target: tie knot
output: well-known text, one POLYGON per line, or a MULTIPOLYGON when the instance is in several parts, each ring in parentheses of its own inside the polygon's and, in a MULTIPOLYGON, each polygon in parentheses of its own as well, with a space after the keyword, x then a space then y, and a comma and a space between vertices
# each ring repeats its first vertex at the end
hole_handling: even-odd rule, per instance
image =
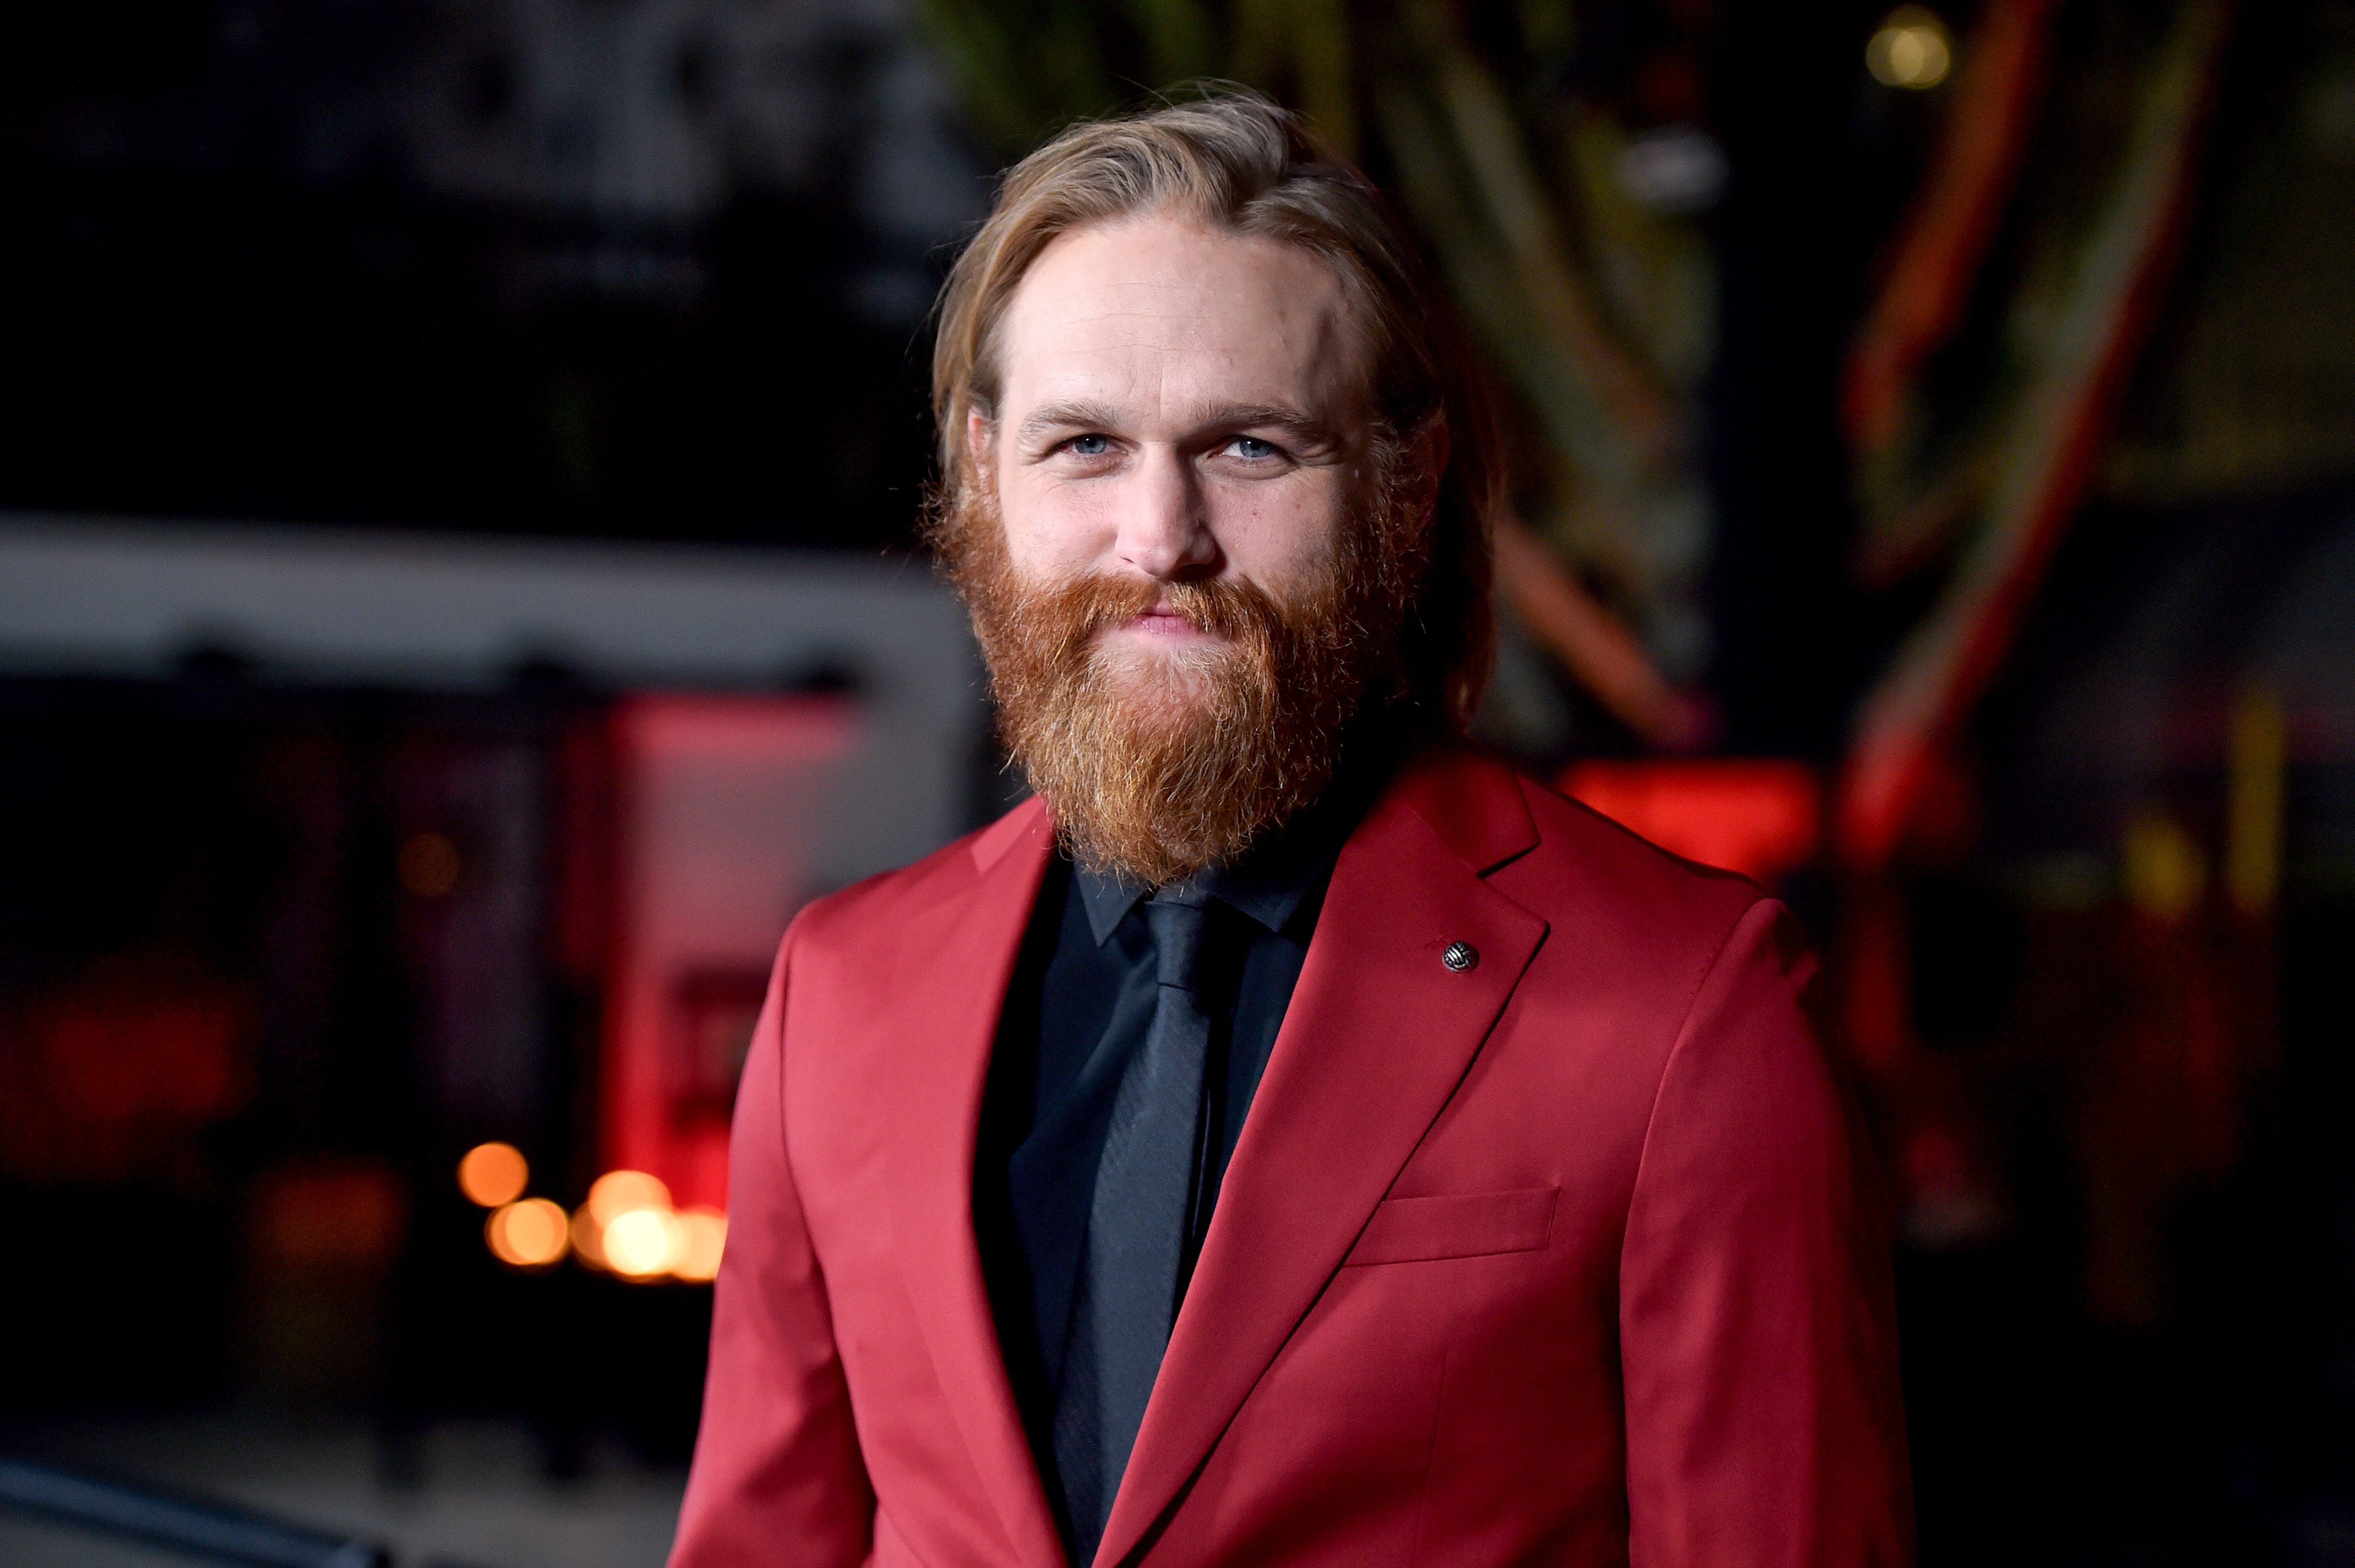
POLYGON ((1165 885, 1146 902, 1144 910, 1156 948, 1157 984, 1193 991, 1199 990, 1202 953, 1209 919, 1209 894, 1189 880, 1165 885))

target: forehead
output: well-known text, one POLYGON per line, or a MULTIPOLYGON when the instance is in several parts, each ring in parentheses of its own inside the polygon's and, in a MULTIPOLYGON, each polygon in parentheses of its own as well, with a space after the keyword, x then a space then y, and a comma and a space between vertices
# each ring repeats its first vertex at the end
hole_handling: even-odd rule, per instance
POLYGON ((1008 411, 1069 398, 1158 408, 1187 400, 1295 406, 1324 415, 1343 415, 1362 395, 1359 336, 1340 277, 1327 260, 1300 247, 1157 215, 1068 231, 1049 243, 1027 272, 1008 304, 996 343, 1001 398, 1008 411))

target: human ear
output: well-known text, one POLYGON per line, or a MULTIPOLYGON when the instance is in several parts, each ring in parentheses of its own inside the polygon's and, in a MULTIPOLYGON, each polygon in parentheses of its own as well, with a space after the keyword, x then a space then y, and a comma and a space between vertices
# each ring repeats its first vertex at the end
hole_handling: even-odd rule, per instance
POLYGON ((977 407, 968 406, 965 436, 966 454, 974 482, 980 485, 985 493, 995 493, 996 476, 993 456, 996 432, 995 422, 977 407))

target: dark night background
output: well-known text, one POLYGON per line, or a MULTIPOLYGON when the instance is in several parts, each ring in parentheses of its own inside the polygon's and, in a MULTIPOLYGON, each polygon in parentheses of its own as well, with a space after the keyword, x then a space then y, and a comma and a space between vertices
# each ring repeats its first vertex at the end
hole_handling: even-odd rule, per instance
POLYGON ((1829 956, 1828 1028, 1881 1135, 1903 1217, 1899 1271, 1924 1563, 2355 1563, 2355 1162, 2345 1132, 2352 1034, 2339 965, 2355 934, 2355 9, 2339 1, 1954 0, 1928 19, 1957 49, 1957 75, 1913 92, 1875 80, 1867 41, 1914 13, 1750 0, 1301 7, 1347 17, 1347 47, 1262 68, 1249 4, 1180 6, 1243 41, 1169 72, 1152 0, 1099 8, 949 0, 141 0, 30 8, 0 57, 10 308, 0 317, 0 1200, 11 1215, 0 1450, 236 1499, 473 1562, 654 1562, 667 1541, 700 1387, 708 1290, 593 1272, 517 1272, 484 1250, 482 1218, 448 1178, 465 1148, 489 1137, 531 1157, 534 1188, 570 1207, 611 1163, 634 825, 633 703, 752 703, 802 735, 859 722, 843 778, 898 777, 924 809, 893 820, 884 794, 812 784, 776 925, 805 898, 962 832, 1007 796, 983 733, 970 657, 917 541, 930 468, 927 311, 995 171, 1060 116, 1135 100, 1146 83, 1236 74, 1338 123, 1354 112, 1353 150, 1402 192, 1493 363, 1518 507, 1582 591, 1709 717, 1675 745, 1629 716, 1512 601, 1504 675, 1481 737, 1550 777, 1579 762, 1790 763, 1831 802, 1796 860, 1771 868, 1829 956), (2122 370, 2044 555, 1905 835, 1877 858, 1843 848, 1838 804, 1889 675, 1935 630, 1979 539, 1996 536, 2005 464, 2033 466, 2036 349, 2066 332, 2069 281, 2112 173, 2137 145, 2136 106, 2211 11, 2223 18, 2181 179, 2122 329, 2122 370), (1461 59, 1497 84, 1607 336, 1646 368, 1683 443, 1612 492, 1607 463, 1571 461, 1541 379, 1498 345, 1454 247, 1467 243, 1417 185, 1411 118, 1428 59, 1461 59), (1987 219, 1943 333, 1913 364, 1900 435, 1878 450, 1849 412, 1857 365, 1957 126, 1977 113, 1978 43, 2015 22, 2036 40, 2019 164, 1987 219), (37 574, 77 549, 148 557, 153 571, 92 580, 90 624, 128 625, 237 554, 252 619, 156 609, 156 636, 79 635, 37 574), (682 623, 737 587, 793 624, 610 656, 633 583, 676 582, 682 623), (1646 207, 1593 185, 1586 150, 1672 133, 1723 160, 1703 194, 1646 207), (1099 69, 1043 84, 984 80, 960 17, 1082 42, 1099 69), (407 560, 524 597, 534 630, 484 635, 461 661, 407 560), (273 587, 266 557, 385 589, 372 621, 288 650, 304 591, 273 587), (1581 512, 1691 505, 1700 544, 1629 543, 1581 512), (453 884, 421 891, 401 867, 422 835, 455 847, 453 884), (1663 306, 1646 278, 1698 279, 1663 306))

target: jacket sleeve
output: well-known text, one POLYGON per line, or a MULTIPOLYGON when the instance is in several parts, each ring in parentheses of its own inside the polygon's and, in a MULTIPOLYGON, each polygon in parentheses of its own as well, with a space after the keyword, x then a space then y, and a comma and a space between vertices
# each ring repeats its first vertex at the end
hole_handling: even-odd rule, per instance
POLYGON ((730 1137, 729 1233, 717 1288, 702 1421, 669 1568, 743 1568, 785 1563, 818 1568, 858 1564, 870 1555, 874 1499, 858 1445, 822 1270, 814 1250, 785 1147, 783 1110, 783 1021, 794 933, 783 943, 741 1079, 730 1137))
POLYGON ((1702 981, 1667 1061, 1645 1142, 1623 1248, 1620 1300, 1632 1568, 1896 1568, 1911 1560, 1911 1493, 1899 1392, 1886 1222, 1859 1134, 1849 1117, 1796 996, 1813 965, 1782 906, 1763 899, 1740 918, 1702 981))

